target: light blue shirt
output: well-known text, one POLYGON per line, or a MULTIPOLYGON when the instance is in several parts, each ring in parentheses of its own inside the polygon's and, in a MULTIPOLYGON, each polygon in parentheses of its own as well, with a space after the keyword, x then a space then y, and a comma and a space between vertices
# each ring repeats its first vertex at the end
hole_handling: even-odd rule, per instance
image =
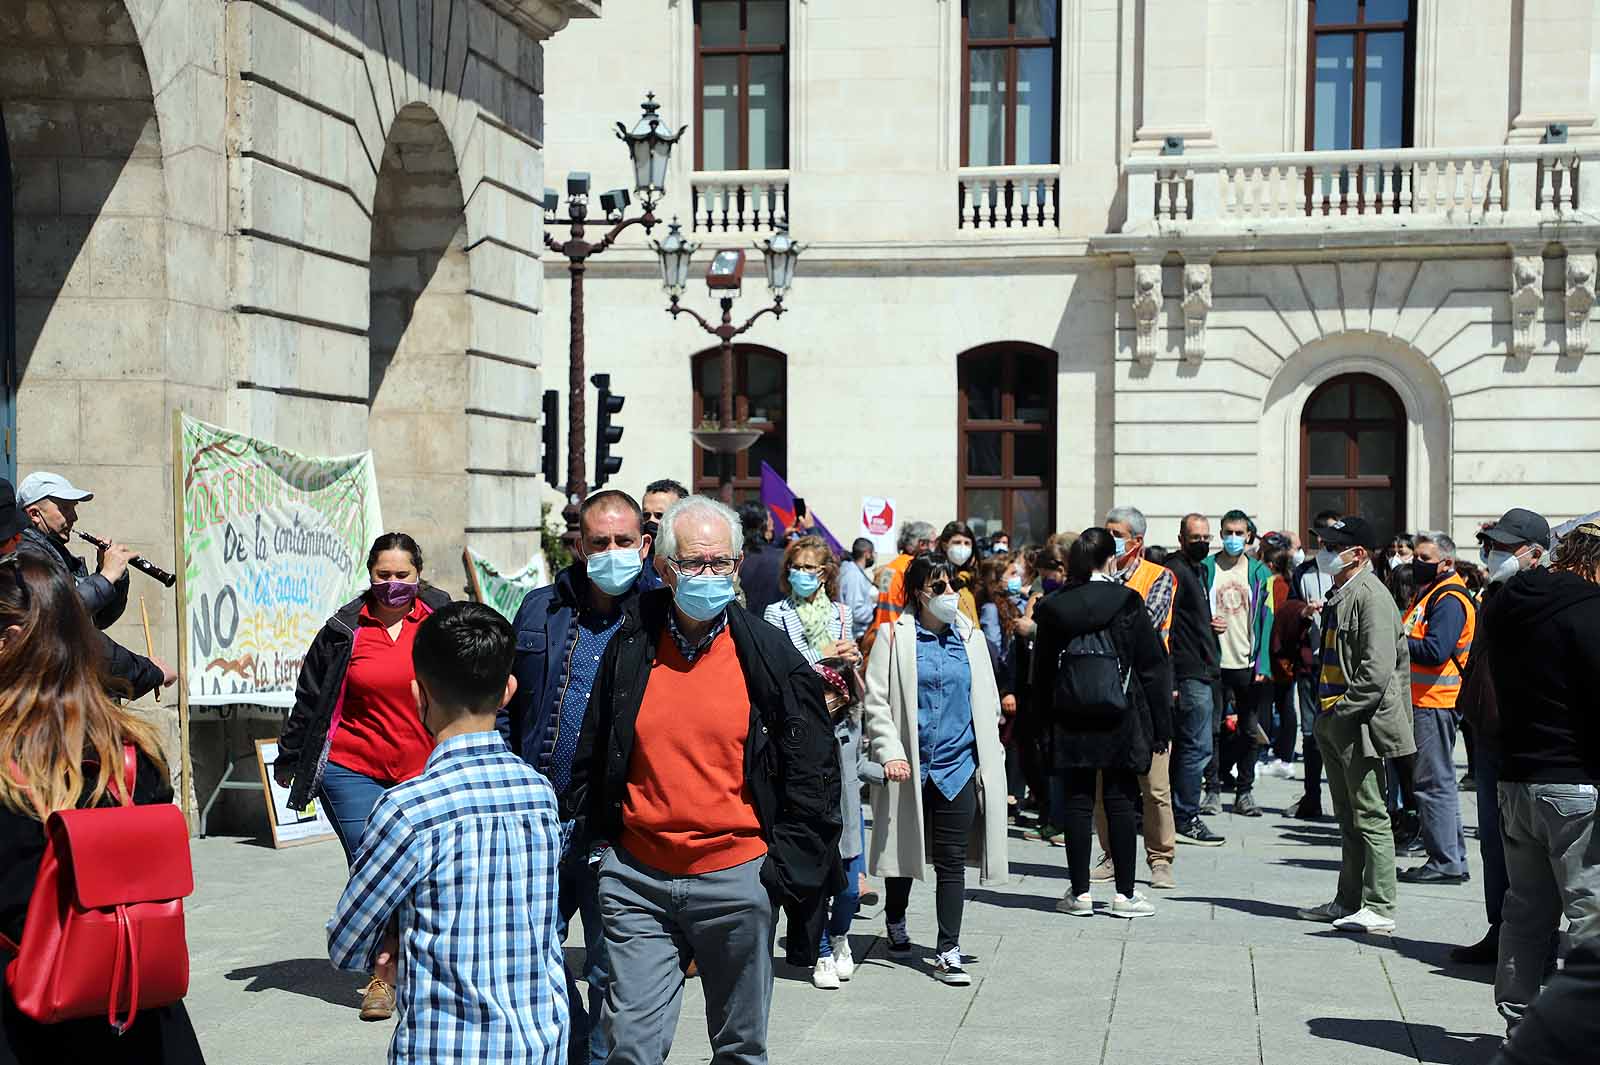
POLYGON ((928 630, 918 621, 915 628, 917 640, 918 730, 921 781, 925 784, 931 780, 947 800, 956 798, 976 771, 976 742, 971 701, 971 668, 964 641, 953 625, 941 635, 928 630))

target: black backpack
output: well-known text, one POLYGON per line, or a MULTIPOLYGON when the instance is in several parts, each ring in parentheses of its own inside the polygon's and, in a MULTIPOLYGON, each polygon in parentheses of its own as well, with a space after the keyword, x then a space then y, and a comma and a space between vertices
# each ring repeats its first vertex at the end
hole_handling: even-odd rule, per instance
POLYGON ((1110 629, 1106 627, 1072 637, 1058 656, 1052 708, 1060 724, 1076 729, 1109 729, 1118 725, 1130 708, 1128 692, 1132 671, 1123 672, 1110 629))

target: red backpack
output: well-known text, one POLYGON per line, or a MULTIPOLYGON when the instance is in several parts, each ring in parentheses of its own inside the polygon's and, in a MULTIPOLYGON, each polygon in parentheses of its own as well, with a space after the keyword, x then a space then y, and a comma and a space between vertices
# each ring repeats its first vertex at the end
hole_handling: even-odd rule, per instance
POLYGON ((0 936, 0 944, 17 954, 6 969, 7 985, 20 1012, 43 1024, 102 1015, 121 1033, 132 1025, 140 1009, 175 1004, 188 992, 189 968, 182 899, 194 891, 188 828, 182 812, 173 804, 134 806, 132 800, 137 764, 134 746, 124 747, 125 801, 123 805, 59 811, 50 815, 45 825, 47 843, 30 900, 20 946, 0 936))

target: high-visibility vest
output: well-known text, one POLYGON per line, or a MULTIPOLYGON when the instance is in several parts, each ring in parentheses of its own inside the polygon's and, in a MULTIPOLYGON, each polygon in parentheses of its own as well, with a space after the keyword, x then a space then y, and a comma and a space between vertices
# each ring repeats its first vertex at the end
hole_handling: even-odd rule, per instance
MULTIPOLYGON (((1125 584, 1146 600, 1155 583, 1164 576, 1170 575, 1175 584, 1176 577, 1165 567, 1141 558, 1133 573, 1127 578, 1125 584)), ((1170 650, 1170 636, 1173 613, 1173 601, 1170 597, 1160 617, 1152 617, 1152 621, 1165 646, 1170 650)))
POLYGON ((882 625, 895 623, 905 608, 906 600, 904 577, 914 559, 911 555, 901 554, 874 573, 880 593, 874 618, 862 641, 863 651, 870 651, 879 629, 882 625))
POLYGON ((1474 637, 1476 611, 1464 580, 1453 572, 1434 585, 1412 606, 1406 617, 1409 637, 1420 640, 1427 637, 1427 609, 1442 595, 1454 595, 1461 601, 1465 611, 1465 623, 1453 654, 1439 666, 1429 666, 1413 661, 1411 665, 1411 699, 1414 707, 1455 709, 1462 679, 1461 673, 1467 663, 1474 637))

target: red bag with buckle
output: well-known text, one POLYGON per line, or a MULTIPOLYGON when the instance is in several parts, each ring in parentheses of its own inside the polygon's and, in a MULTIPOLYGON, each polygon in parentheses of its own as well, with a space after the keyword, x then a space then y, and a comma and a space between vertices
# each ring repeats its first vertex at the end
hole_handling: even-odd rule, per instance
POLYGON ((188 831, 183 813, 173 804, 137 806, 131 803, 137 764, 134 746, 124 748, 125 805, 53 812, 46 822, 47 843, 26 916, 22 940, 6 972, 10 993, 21 1013, 43 1024, 103 1015, 120 1033, 132 1025, 139 1011, 179 1002, 188 992, 189 968, 182 900, 194 890, 188 831))

